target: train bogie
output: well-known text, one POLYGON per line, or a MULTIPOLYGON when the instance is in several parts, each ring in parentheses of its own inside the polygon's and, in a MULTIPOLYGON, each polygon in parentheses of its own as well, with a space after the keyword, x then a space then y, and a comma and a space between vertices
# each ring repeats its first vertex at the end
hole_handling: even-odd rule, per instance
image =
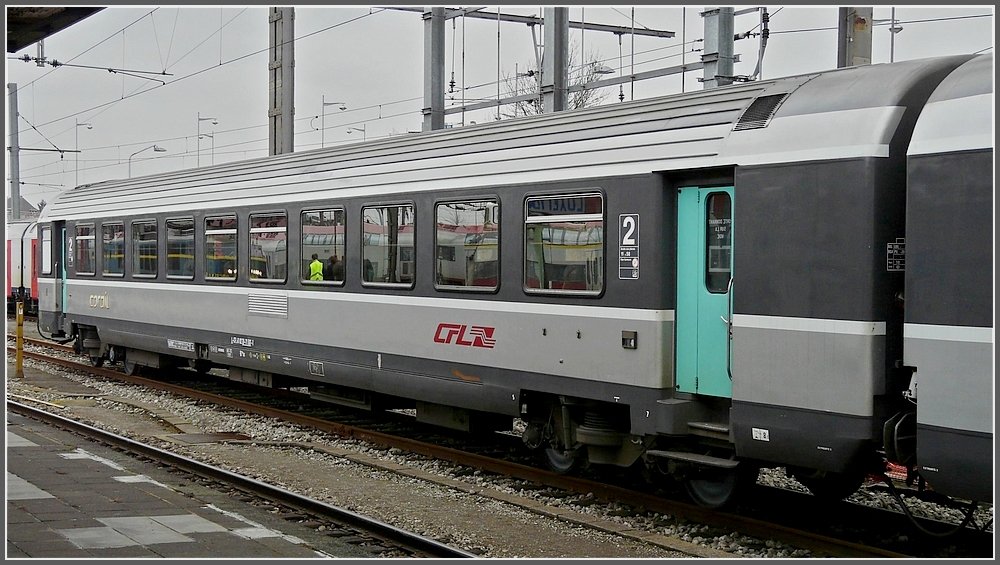
MULTIPOLYGON (((927 374, 927 361, 909 362, 903 315, 910 316, 912 246, 902 253, 912 230, 906 151, 914 125, 934 87, 969 57, 950 57, 821 73, 552 115, 80 187, 49 205, 41 228, 52 235, 44 249, 41 326, 56 334, 78 337, 92 357, 124 359, 127 367, 173 364, 230 367, 230 378, 272 386, 306 385, 315 397, 370 410, 393 406, 415 408, 418 420, 467 431, 509 426, 515 417, 524 421, 523 439, 559 471, 589 463, 662 470, 682 480, 699 503, 722 505, 763 466, 784 467, 817 493, 835 498, 847 495, 888 457, 886 425, 907 411, 911 376, 927 374)), ((930 388, 931 407, 916 411, 917 457, 957 463, 956 453, 935 451, 935 435, 944 428, 967 430, 961 422, 926 420, 950 405, 930 388)), ((962 496, 974 493, 943 479, 934 487, 962 496)), ((930 247, 926 253, 951 259, 955 250, 930 247)), ((980 439, 992 439, 992 430, 974 429, 980 439)), ((984 384, 978 372, 962 382, 984 384)))

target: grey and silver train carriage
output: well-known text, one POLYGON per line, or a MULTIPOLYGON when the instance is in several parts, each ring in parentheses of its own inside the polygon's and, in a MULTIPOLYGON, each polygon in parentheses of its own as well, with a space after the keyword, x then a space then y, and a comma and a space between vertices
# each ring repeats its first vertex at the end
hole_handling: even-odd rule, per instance
POLYGON ((912 418, 916 418, 916 446, 902 441, 895 457, 916 462, 921 475, 937 489, 971 500, 991 500, 993 496, 993 429, 994 391, 993 338, 994 249, 992 242, 995 197, 993 181, 994 143, 993 55, 974 58, 954 71, 938 86, 919 117, 907 154, 906 299, 904 326, 904 363, 915 371, 907 395, 916 405, 891 423, 910 422, 903 427, 912 435, 912 418))
MULTIPOLYGON (((625 103, 77 187, 54 200, 42 220, 41 325, 58 337, 74 338, 95 362, 124 361, 127 370, 183 364, 228 367, 231 378, 272 386, 306 385, 316 397, 361 407, 415 406, 418 419, 458 428, 508 427, 515 416, 526 421, 525 442, 541 451, 552 467, 567 471, 581 463, 644 466, 678 476, 701 504, 723 504, 760 466, 785 466, 817 493, 843 497, 883 462, 886 422, 913 407, 905 395, 913 373, 904 354, 905 270, 899 249, 913 226, 907 220, 907 147, 921 111, 939 83, 971 57, 960 56, 851 68, 625 103), (342 278, 309 280, 313 252, 342 259, 342 278), (108 251, 118 236, 125 238, 124 262, 108 251)), ((992 386, 992 375, 976 373, 974 387, 992 386)), ((959 249, 931 247, 946 262, 959 249)), ((934 430, 965 427, 927 420, 934 430)), ((934 452, 942 469, 952 452, 934 452)))

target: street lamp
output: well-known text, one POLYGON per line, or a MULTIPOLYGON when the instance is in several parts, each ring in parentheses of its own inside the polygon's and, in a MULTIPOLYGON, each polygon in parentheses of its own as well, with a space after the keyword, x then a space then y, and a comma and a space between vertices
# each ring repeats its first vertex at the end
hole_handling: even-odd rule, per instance
POLYGON ((357 127, 351 127, 347 129, 347 133, 349 133, 349 134, 353 131, 358 131, 362 133, 363 135, 363 141, 366 141, 366 126, 363 126, 359 128, 357 127))
POLYGON ((321 99, 322 104, 321 107, 321 148, 325 146, 325 107, 332 105, 339 105, 339 109, 343 111, 347 109, 346 103, 342 102, 331 102, 327 103, 325 100, 325 93, 321 99))
POLYGON ((210 138, 212 139, 211 160, 211 164, 214 165, 214 136, 213 134, 209 134, 205 133, 207 134, 200 134, 199 138, 206 137, 210 138))
POLYGON ((155 153, 156 152, 166 152, 166 149, 155 144, 144 148, 134 153, 129 157, 128 162, 128 166, 129 178, 131 178, 131 161, 134 156, 140 153, 149 149, 153 149, 155 153))
POLYGON ((75 153, 75 185, 78 186, 79 185, 78 172, 78 160, 79 156, 78 135, 78 127, 84 126, 88 129, 93 129, 92 123, 80 123, 75 119, 76 124, 75 133, 76 133, 75 138, 76 138, 75 147, 76 152, 75 153))
POLYGON ((198 111, 197 120, 197 137, 198 141, 197 146, 197 166, 200 166, 200 141, 201 137, 200 130, 200 125, 201 121, 211 120, 212 124, 216 125, 219 123, 216 117, 201 117, 198 111))
POLYGON ((894 6, 891 10, 890 19, 877 19, 873 20, 873 23, 878 23, 889 22, 890 26, 888 29, 890 33, 890 63, 894 62, 894 49, 895 35, 904 29, 901 24, 900 25, 895 17, 895 10, 894 6))
POLYGON ((890 37, 890 62, 894 62, 894 44, 895 36, 898 32, 902 31, 903 27, 897 23, 895 16, 895 10, 894 6, 891 10, 891 24, 889 30, 891 34, 890 37))

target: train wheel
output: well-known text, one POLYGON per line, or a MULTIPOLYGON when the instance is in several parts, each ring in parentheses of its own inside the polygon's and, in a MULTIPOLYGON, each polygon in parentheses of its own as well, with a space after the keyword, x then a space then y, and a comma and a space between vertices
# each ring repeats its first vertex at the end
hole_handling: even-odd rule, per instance
POLYGON ((837 473, 804 469, 792 469, 790 474, 818 498, 830 502, 842 500, 850 496, 860 488, 866 477, 865 473, 848 471, 844 473, 837 473))
POLYGON ((89 358, 90 362, 93 367, 99 367, 103 366, 105 360, 103 356, 98 356, 90 355, 89 358))
POLYGON ((141 370, 141 366, 137 363, 131 362, 126 359, 123 363, 123 367, 126 374, 130 376, 135 376, 139 374, 141 370))
POLYGON ((557 473, 562 474, 568 473, 575 469, 581 464, 582 458, 580 449, 563 449, 554 447, 550 447, 543 450, 544 460, 548 468, 557 473))
POLYGON ((694 502, 703 507, 710 508, 719 508, 731 503, 745 490, 753 486, 756 482, 759 468, 744 463, 732 469, 702 468, 684 480, 685 489, 694 502))

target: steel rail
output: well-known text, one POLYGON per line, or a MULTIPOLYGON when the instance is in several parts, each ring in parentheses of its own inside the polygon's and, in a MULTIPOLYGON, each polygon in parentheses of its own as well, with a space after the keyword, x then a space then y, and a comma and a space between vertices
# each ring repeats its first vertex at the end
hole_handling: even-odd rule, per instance
POLYGON ((232 485, 239 489, 279 503, 334 520, 368 532, 406 549, 439 558, 473 558, 478 556, 357 513, 297 494, 293 492, 167 451, 67 418, 11 400, 7 399, 8 410, 75 432, 125 450, 201 476, 232 485))
MULTIPOLYGON (((86 371, 122 381, 267 417, 272 417, 339 436, 372 443, 387 448, 396 448, 429 457, 555 488, 581 493, 591 493, 604 501, 616 501, 649 510, 736 531, 749 536, 779 541, 825 555, 858 558, 885 557, 909 557, 907 555, 777 524, 669 499, 569 475, 562 475, 542 469, 402 437, 274 408, 160 381, 135 376, 74 361, 48 357, 39 353, 25 352, 26 357, 42 360, 77 370, 86 371)), ((48 342, 40 341, 39 345, 50 346, 48 342)))

